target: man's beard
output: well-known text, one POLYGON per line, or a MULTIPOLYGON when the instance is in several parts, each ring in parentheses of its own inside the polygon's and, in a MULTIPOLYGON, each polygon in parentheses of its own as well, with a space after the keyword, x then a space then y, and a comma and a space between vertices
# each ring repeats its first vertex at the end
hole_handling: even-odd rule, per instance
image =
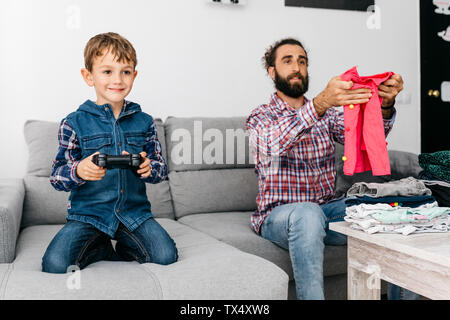
POLYGON ((286 95, 293 98, 298 98, 305 94, 308 90, 309 82, 309 77, 308 73, 305 78, 301 73, 295 73, 290 75, 286 78, 282 78, 275 69, 275 77, 274 82, 276 89, 280 91, 286 95), (294 77, 298 77, 302 82, 297 82, 292 84, 291 85, 289 81, 294 77))

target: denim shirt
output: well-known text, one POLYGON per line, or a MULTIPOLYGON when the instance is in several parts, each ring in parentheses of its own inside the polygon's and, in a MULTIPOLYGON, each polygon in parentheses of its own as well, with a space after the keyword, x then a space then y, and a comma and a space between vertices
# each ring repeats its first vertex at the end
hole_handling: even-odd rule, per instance
POLYGON ((126 101, 119 116, 115 119, 110 104, 98 105, 88 99, 77 111, 70 114, 61 121, 58 135, 59 141, 59 147, 57 155, 53 163, 50 181, 54 188, 61 191, 71 191, 69 199, 67 220, 75 220, 91 224, 101 231, 113 237, 118 227, 120 221, 132 232, 142 223, 153 215, 151 211, 151 205, 147 198, 145 183, 157 183, 167 178, 167 163, 161 155, 161 146, 157 136, 153 118, 149 115, 143 112, 138 104, 126 101), (124 150, 130 153, 138 153, 145 151, 150 160, 151 174, 147 179, 137 177, 128 169, 107 169, 104 177, 99 181, 85 181, 76 175, 76 169, 80 161, 96 152, 112 155, 121 155, 124 150))

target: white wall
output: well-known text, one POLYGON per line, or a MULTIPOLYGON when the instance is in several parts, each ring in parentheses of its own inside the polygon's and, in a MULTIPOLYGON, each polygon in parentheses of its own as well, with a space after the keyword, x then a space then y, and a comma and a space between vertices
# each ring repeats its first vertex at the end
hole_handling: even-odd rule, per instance
POLYGON ((298 37, 304 44, 310 56, 310 91, 306 96, 312 98, 322 90, 330 79, 357 64, 361 76, 391 71, 401 74, 405 82, 405 94, 397 105, 398 115, 396 124, 388 140, 390 148, 420 153, 419 0, 375 0, 380 9, 380 30, 369 30, 365 24, 371 13, 348 11, 284 7, 284 0, 247 0, 247 5, 236 7, 212 4, 204 0, 140 1, 95 0, 3 0, 0 4, 0 111, 0 178, 22 177, 26 169, 27 151, 23 135, 23 124, 28 119, 58 121, 89 98, 94 99, 93 89, 86 86, 79 73, 83 65, 83 49, 89 38, 98 33, 112 31, 120 33, 132 42, 138 54, 138 77, 129 99, 140 103, 144 111, 164 119, 168 116, 245 116, 257 105, 267 102, 274 88, 261 63, 261 58, 266 48, 274 41, 287 36, 298 37))

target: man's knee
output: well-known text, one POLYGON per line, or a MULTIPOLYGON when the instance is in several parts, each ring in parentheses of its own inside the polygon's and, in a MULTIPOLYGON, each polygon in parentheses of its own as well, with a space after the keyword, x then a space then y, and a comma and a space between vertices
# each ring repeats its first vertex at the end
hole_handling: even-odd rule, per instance
POLYGON ((325 227, 326 219, 324 214, 322 210, 318 204, 310 202, 300 203, 294 207, 289 217, 289 229, 299 229, 304 235, 308 235, 312 237, 325 237, 325 227))
POLYGON ((304 203, 300 203, 294 207, 289 218, 289 224, 303 223, 302 224, 314 227, 319 226, 323 228, 325 227, 325 220, 326 222, 325 216, 322 210, 318 204, 310 202, 306 202, 304 203))

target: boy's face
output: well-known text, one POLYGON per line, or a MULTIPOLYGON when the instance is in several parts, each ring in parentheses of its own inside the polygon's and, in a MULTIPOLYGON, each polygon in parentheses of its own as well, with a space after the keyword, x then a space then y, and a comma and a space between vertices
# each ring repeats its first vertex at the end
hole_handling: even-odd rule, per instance
POLYGON ((94 59, 92 70, 92 72, 84 68, 81 71, 84 79, 89 86, 94 86, 97 97, 96 104, 101 105, 108 103, 114 107, 122 107, 124 98, 128 95, 132 88, 134 80, 137 74, 137 70, 134 70, 134 65, 130 62, 122 62, 116 61, 114 55, 105 50, 105 53, 101 56, 94 59))

